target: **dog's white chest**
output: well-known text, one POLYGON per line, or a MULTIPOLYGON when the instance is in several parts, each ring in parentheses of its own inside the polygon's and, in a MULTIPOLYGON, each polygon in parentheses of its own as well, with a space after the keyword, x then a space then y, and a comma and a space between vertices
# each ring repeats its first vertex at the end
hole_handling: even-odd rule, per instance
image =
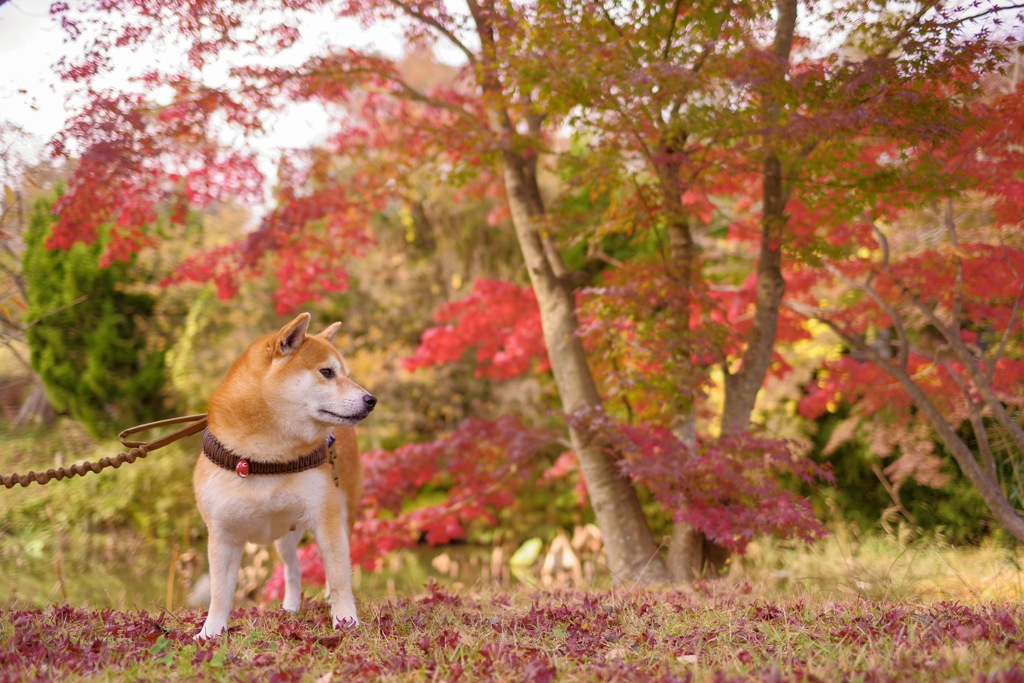
POLYGON ((254 475, 242 478, 231 472, 218 473, 205 482, 198 494, 207 513, 220 529, 239 540, 267 544, 298 527, 310 527, 315 516, 320 514, 329 487, 334 488, 331 481, 320 472, 311 470, 289 475, 254 475))

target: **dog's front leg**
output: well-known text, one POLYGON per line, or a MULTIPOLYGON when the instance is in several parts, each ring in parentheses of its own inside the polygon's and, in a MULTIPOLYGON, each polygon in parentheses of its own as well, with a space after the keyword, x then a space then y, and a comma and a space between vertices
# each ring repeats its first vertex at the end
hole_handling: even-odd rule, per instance
POLYGON ((343 496, 339 494, 328 506, 327 512, 312 529, 322 557, 328 588, 328 597, 331 605, 332 621, 335 628, 359 625, 351 582, 352 574, 348 534, 342 502, 343 496), (339 507, 336 511, 332 509, 335 504, 339 507))
POLYGON ((207 639, 215 637, 225 630, 232 606, 243 549, 242 542, 216 529, 211 525, 209 532, 208 550, 211 594, 211 600, 207 617, 201 630, 194 639, 207 639))
POLYGON ((297 555, 297 547, 305 531, 302 527, 298 527, 275 541, 274 545, 284 564, 285 586, 285 593, 282 607, 288 611, 295 611, 299 608, 301 600, 301 570, 297 555))

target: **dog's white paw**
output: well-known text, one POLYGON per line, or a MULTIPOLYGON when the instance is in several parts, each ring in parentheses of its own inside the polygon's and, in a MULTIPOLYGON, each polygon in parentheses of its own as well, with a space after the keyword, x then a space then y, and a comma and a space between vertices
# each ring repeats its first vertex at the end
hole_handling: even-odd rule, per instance
POLYGON ((207 624, 205 624, 202 628, 193 638, 193 640, 211 640, 220 636, 221 633, 226 629, 226 625, 222 626, 218 629, 207 624))

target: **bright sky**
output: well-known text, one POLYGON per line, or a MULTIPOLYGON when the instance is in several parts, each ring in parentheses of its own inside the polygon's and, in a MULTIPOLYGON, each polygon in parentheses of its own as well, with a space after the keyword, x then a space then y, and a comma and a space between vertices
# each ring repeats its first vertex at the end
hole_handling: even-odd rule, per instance
MULTIPOLYGON (((0 5, 0 63, 3 67, 0 83, 0 122, 16 123, 33 136, 22 142, 22 153, 30 160, 45 152, 45 144, 74 112, 68 105, 74 90, 62 83, 53 71, 53 64, 65 53, 76 54, 78 46, 65 43, 64 31, 49 16, 50 0, 10 0, 0 5)), ((402 52, 396 29, 365 30, 354 23, 325 15, 304 23, 301 28, 303 39, 280 59, 282 63, 299 63, 328 44, 369 48, 394 56, 402 52)), ((265 152, 268 159, 276 158, 278 149, 304 146, 326 135, 328 117, 318 105, 306 104, 278 117, 266 139, 252 141, 254 147, 265 152)), ((127 78, 155 65, 166 64, 167 56, 143 49, 131 54, 123 69, 104 82, 112 85, 127 84, 127 78)), ((224 68, 213 67, 208 73, 215 81, 224 68)))
POLYGON ((3 66, 3 76, 0 80, 0 122, 7 121, 17 124, 39 139, 26 142, 26 149, 41 146, 45 140, 59 130, 68 114, 64 108, 67 92, 58 84, 50 65, 58 59, 64 46, 62 31, 49 20, 49 0, 12 0, 0 6, 0 62, 3 66))

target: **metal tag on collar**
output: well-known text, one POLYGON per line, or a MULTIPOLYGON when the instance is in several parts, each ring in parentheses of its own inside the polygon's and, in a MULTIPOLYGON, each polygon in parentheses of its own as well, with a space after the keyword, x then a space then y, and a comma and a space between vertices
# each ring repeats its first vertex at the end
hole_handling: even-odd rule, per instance
POLYGON ((244 478, 248 476, 250 471, 250 467, 249 463, 246 459, 242 458, 237 462, 235 469, 236 472, 239 477, 244 478))

